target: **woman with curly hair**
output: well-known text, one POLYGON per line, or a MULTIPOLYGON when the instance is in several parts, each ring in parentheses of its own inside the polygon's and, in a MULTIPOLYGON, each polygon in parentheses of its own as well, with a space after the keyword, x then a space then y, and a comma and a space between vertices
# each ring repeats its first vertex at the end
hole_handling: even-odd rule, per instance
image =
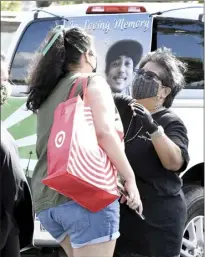
MULTIPOLYGON (((27 108, 37 114, 37 140, 36 149, 38 159, 31 182, 32 186, 35 210, 40 221, 45 228, 61 245, 69 257, 103 257, 112 257, 116 240, 119 236, 119 204, 117 200, 98 212, 92 213, 73 200, 48 187, 42 183, 42 179, 46 178, 48 161, 47 156, 47 145, 50 134, 54 116, 54 111, 59 104, 67 100, 70 92, 78 78, 85 77, 89 78, 85 99, 91 108, 98 142, 119 172, 125 179, 125 187, 129 195, 128 204, 130 208, 134 209, 141 206, 141 202, 135 180, 134 174, 127 159, 120 139, 116 131, 116 126, 123 130, 119 115, 116 111, 110 88, 105 79, 99 75, 95 74, 97 62, 92 39, 85 31, 78 28, 66 29, 58 27, 51 31, 36 58, 33 66, 31 70, 29 82, 30 88, 27 103, 27 108)), ((81 85, 74 94, 77 95, 83 91, 81 85)))
POLYGON ((168 48, 160 48, 153 52, 147 54, 141 61, 133 83, 133 89, 132 96, 135 101, 132 105, 133 112, 126 103, 125 99, 129 102, 131 99, 127 96, 114 98, 124 126, 125 134, 125 148, 127 157, 135 173, 136 180, 142 200, 145 220, 140 219, 137 215, 128 209, 126 205, 121 205, 120 228, 121 237, 118 240, 116 246, 115 257, 168 257, 179 256, 181 247, 183 233, 186 217, 186 204, 182 189, 182 181, 178 175, 185 170, 189 162, 187 130, 181 119, 170 109, 176 96, 183 88, 185 84, 184 73, 186 69, 186 65, 176 58, 168 48))

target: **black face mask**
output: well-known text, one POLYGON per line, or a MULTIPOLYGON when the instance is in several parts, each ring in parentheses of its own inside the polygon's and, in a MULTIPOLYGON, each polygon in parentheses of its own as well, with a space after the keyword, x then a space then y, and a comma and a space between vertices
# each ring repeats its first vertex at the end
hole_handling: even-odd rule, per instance
POLYGON ((133 85, 133 98, 138 99, 143 99, 147 98, 156 97, 158 92, 159 87, 159 83, 154 79, 155 77, 156 79, 157 75, 150 71, 144 72, 146 71, 140 70, 137 74, 134 80, 133 85))

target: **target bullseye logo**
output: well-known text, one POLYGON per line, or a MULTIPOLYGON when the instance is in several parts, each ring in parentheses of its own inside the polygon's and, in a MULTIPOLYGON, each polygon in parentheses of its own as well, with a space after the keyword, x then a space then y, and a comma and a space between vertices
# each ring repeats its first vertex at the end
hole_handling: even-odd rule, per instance
POLYGON ((63 131, 59 131, 61 132, 58 132, 55 138, 55 144, 57 148, 60 148, 63 144, 65 140, 65 132, 63 131))

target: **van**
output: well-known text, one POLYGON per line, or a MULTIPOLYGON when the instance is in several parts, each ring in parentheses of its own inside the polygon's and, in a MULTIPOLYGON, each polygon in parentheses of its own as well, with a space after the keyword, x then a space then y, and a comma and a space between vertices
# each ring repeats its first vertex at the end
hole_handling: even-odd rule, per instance
MULTIPOLYGON (((125 38, 134 39, 143 42, 143 55, 160 47, 164 46, 172 49, 176 56, 188 64, 188 71, 186 75, 186 86, 175 100, 172 109, 181 117, 187 128, 190 141, 189 150, 191 160, 185 172, 180 175, 183 180, 183 186, 188 208, 188 215, 184 233, 181 251, 181 256, 204 256, 204 195, 203 191, 204 183, 204 170, 203 147, 204 138, 203 123, 204 59, 203 60, 204 46, 203 4, 189 3, 146 3, 105 4, 86 4, 63 6, 57 6, 41 9, 37 9, 32 12, 27 13, 14 36, 7 53, 7 60, 10 66, 10 76, 12 84, 12 96, 2 110, 1 118, 4 124, 17 141, 22 165, 30 182, 36 162, 35 146, 36 140, 36 117, 30 111, 26 111, 25 103, 28 87, 26 79, 28 66, 34 53, 39 47, 49 30, 58 25, 71 26, 77 24, 84 24, 88 19, 91 24, 87 28, 92 30, 93 35, 104 29, 103 38, 95 37, 103 43, 103 49, 99 49, 97 45, 99 60, 98 59, 99 72, 104 73, 105 61, 105 54, 112 42, 125 38), (119 32, 115 33, 115 29, 111 29, 102 24, 106 20, 115 25, 119 32), (126 24, 125 19, 134 19, 126 24)), ((39 247, 57 249, 58 245, 42 226, 37 218, 35 222, 34 244, 39 247)))

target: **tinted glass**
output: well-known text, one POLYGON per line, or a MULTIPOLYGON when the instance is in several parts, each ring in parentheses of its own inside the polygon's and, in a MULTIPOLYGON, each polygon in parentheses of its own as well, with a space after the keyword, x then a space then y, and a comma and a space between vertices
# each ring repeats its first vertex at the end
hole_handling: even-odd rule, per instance
POLYGON ((38 20, 31 23, 26 29, 21 39, 20 38, 20 43, 17 48, 13 61, 11 65, 11 76, 12 82, 18 85, 26 85, 27 70, 28 70, 29 65, 34 53, 36 52, 49 31, 50 30, 54 28, 55 26, 63 23, 62 20, 54 19, 45 20, 38 20))
POLYGON ((188 64, 188 70, 186 74, 186 83, 187 81, 186 89, 203 89, 204 87, 204 51, 204 24, 199 21, 180 19, 162 18, 158 18, 155 20, 154 39, 154 46, 153 44, 154 49, 165 46, 172 49, 172 50, 176 55, 180 59, 188 64))

